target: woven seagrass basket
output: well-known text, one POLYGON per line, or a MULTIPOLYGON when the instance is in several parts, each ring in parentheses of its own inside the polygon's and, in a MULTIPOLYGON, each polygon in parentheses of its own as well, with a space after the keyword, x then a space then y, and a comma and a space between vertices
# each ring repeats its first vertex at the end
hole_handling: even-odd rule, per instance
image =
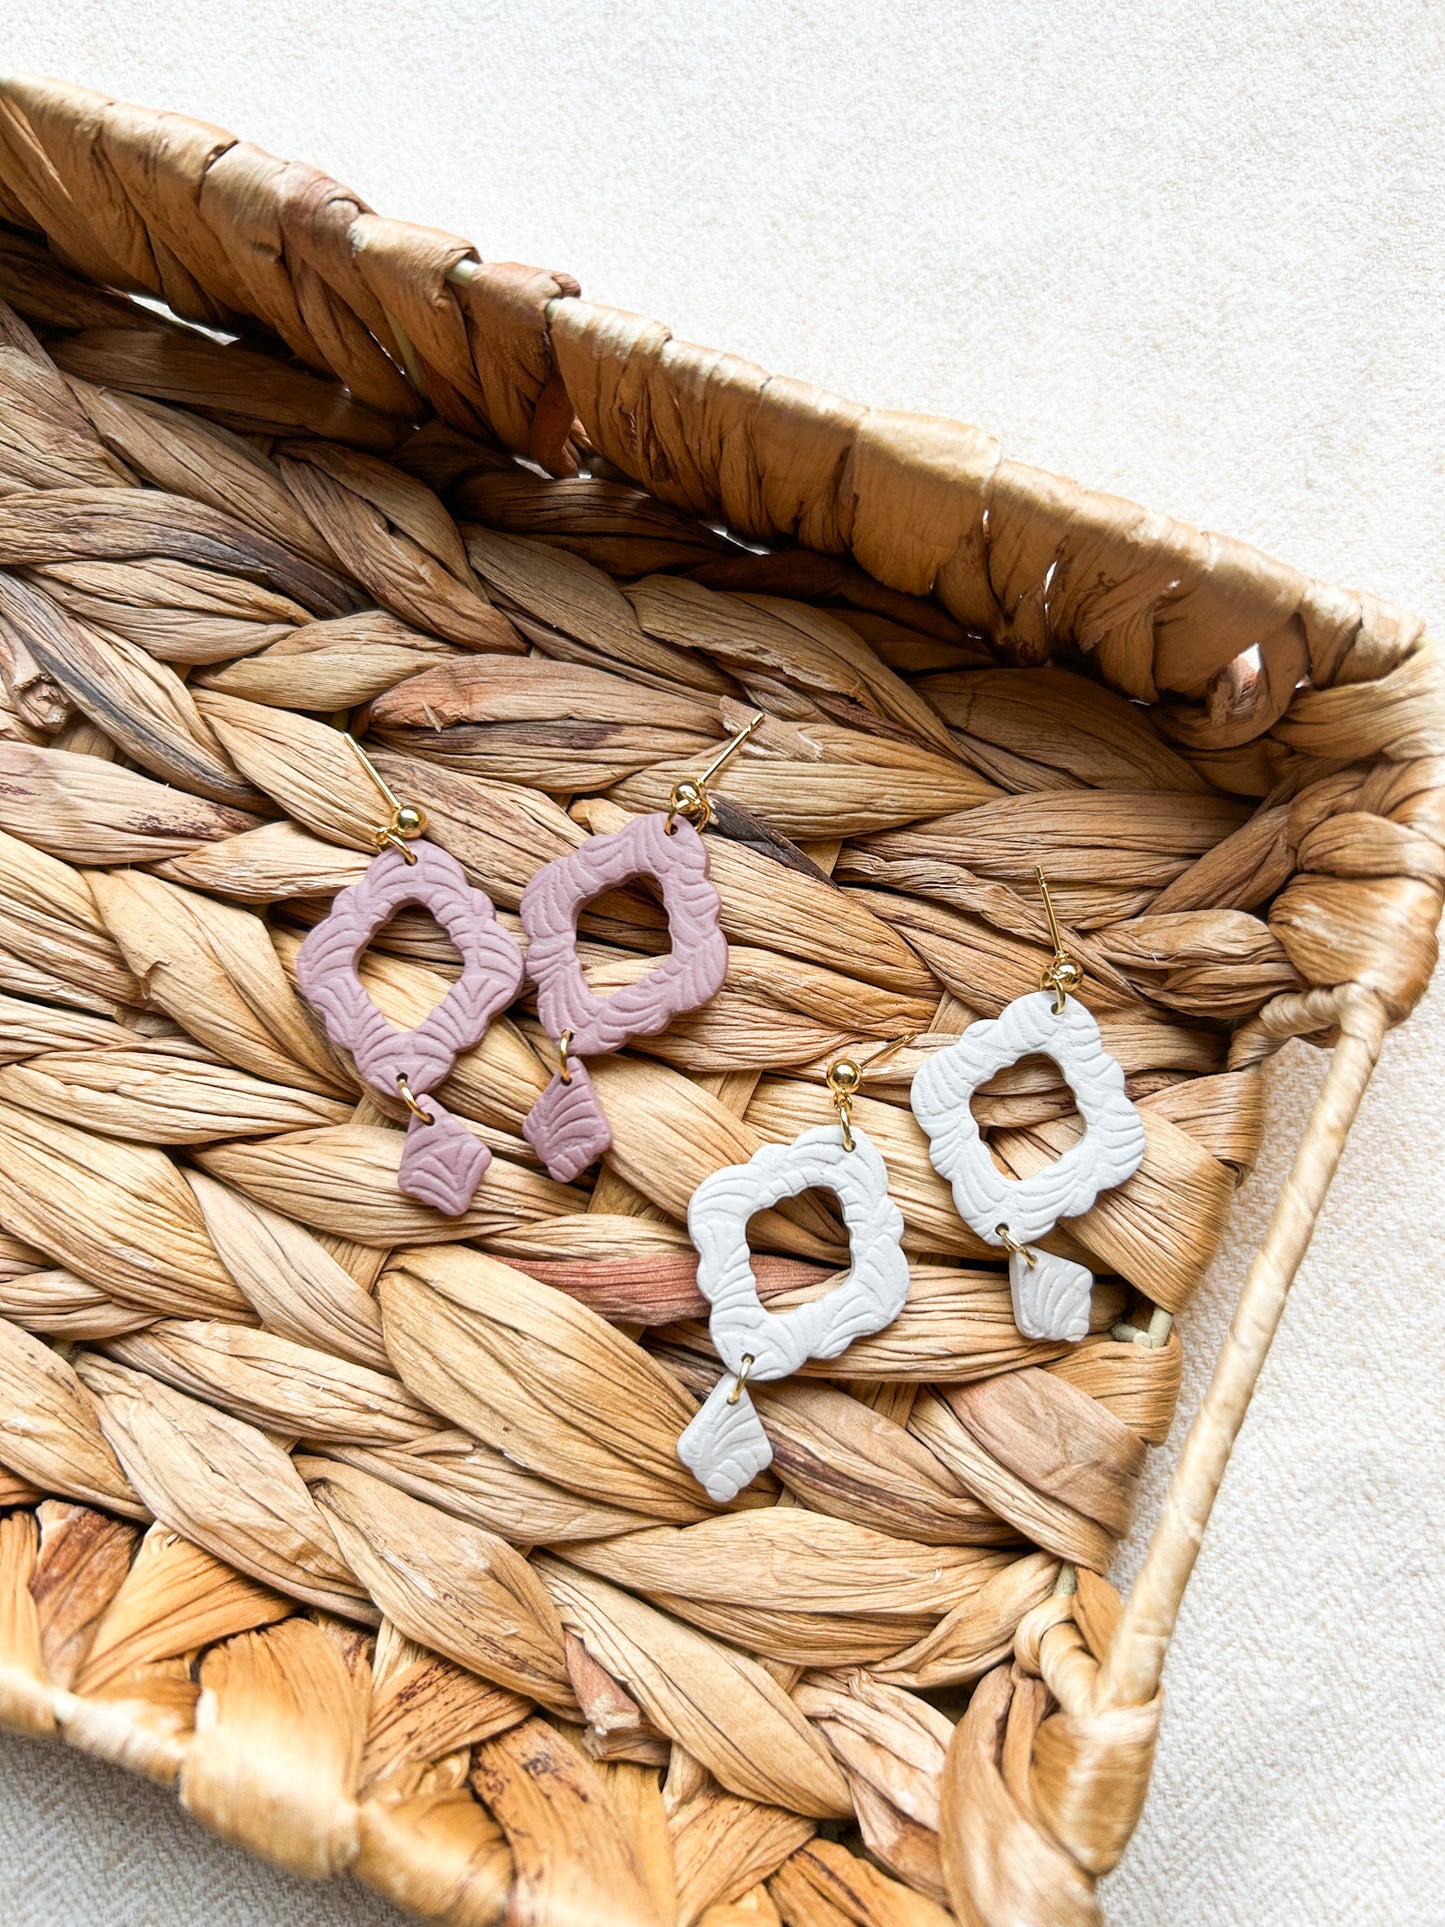
MULTIPOLYGON (((1244 547, 1013 463, 970 427, 856 407, 583 300, 567 276, 480 261, 464 240, 377 217, 337 184, 205 126, 46 81, 7 81, 0 92, 0 1721, 165 1781, 208 1827, 306 1875, 352 1871, 418 1915, 447 1922, 825 1927, 1098 1922, 1095 1882, 1122 1854, 1147 1790, 1167 1639, 1228 1454, 1381 1041, 1427 981, 1441 896, 1440 706, 1420 624, 1371 598, 1324 587, 1244 547), (367 862, 375 798, 340 737, 351 728, 508 920, 538 866, 665 798, 756 707, 767 721, 727 774, 709 844, 732 960, 713 1003, 594 1071, 615 1143, 593 1181, 553 1183, 519 1133, 552 1060, 525 1000, 462 1058, 443 1095, 496 1154, 469 1214, 448 1221, 396 1192, 402 1117, 368 1099, 293 987, 299 941, 367 862), (717 1374, 682 1216, 703 1176, 825 1119, 830 1057, 913 1033, 857 1104, 903 1207, 913 1284, 897 1324, 759 1395, 775 1466, 730 1508, 712 1507, 675 1458, 676 1436, 717 1374), (1047 869, 1096 1013, 1148 1125, 1144 1166, 1057 1241, 1099 1272, 1090 1338, 1075 1348, 1020 1339, 1002 1271, 959 1219, 907 1105, 909 1077, 932 1049, 1036 984, 1050 950, 1033 868, 1047 869), (1170 1430, 1185 1312, 1261 1132, 1261 1066, 1300 1035, 1334 1055, 1130 1599, 1104 1578, 1149 1447, 1170 1430)), ((1022 1175, 1057 1155, 1079 1128, 1056 1071, 1028 1059, 977 1102, 997 1160, 1022 1175)), ((760 1286, 776 1305, 822 1284, 844 1255, 839 1220, 810 1193, 754 1222, 760 1286)), ((385 930, 365 966, 381 1008, 411 1024, 443 994, 454 952, 415 912, 385 930)), ((593 982, 630 982, 667 946, 658 903, 635 886, 594 903, 582 927, 593 982)))

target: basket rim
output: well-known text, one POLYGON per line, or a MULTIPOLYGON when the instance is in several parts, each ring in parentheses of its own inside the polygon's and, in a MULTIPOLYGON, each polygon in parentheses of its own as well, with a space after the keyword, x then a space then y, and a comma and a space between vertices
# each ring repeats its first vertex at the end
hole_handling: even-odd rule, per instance
POLYGON ((213 328, 249 318, 377 408, 426 410, 481 426, 505 447, 560 477, 575 473, 584 445, 658 499, 758 543, 784 542, 852 561, 891 591, 932 597, 958 621, 983 627, 1023 665, 1046 660, 1061 643, 1092 653, 1106 681, 1138 702, 1174 695, 1240 716, 1227 681, 1241 657, 1255 651, 1275 698, 1255 733, 1284 711, 1301 670, 1314 690, 1380 680, 1421 644, 1424 621, 1379 597, 1323 584, 1248 544, 1008 458, 993 435, 950 417, 867 408, 721 352, 677 340, 659 321, 585 300, 571 274, 484 259, 464 237, 377 213, 317 168, 279 160, 213 124, 41 76, 0 77, 0 218, 45 237, 54 254, 100 284, 163 302, 181 319, 213 328), (326 334, 308 323, 306 284, 330 313, 326 334))

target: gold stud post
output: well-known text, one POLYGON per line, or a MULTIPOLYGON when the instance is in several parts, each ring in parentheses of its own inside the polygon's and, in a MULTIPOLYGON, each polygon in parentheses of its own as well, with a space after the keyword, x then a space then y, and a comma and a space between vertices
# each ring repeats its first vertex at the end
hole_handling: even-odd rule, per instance
POLYGON ((1054 993, 1053 1011, 1056 1016, 1064 1014, 1067 995, 1082 984, 1084 976, 1083 966, 1065 947, 1046 878, 1041 866, 1036 866, 1036 875, 1040 888, 1054 951, 1052 959, 1040 976, 1040 988, 1054 993))
POLYGON ((915 1042, 918 1032, 910 1031, 886 1044, 866 1059, 862 1067, 866 1071, 871 1071, 915 1042))
POLYGON ((840 1120, 844 1151, 851 1152, 856 1148, 851 1126, 851 1104, 861 1087, 863 1074, 860 1066, 854 1059, 842 1058, 832 1063, 826 1074, 826 1082, 840 1120))
POLYGON ((418 806, 404 803, 396 795, 361 746, 349 732, 343 732, 345 741, 392 811, 390 822, 377 827, 373 834, 377 849, 381 850, 388 844, 400 850, 408 864, 416 864, 416 854, 408 848, 407 839, 422 835, 428 826, 425 814, 418 806))
POLYGON ((909 1032, 885 1045, 863 1062, 847 1056, 836 1060, 827 1070, 825 1080, 840 1119, 843 1148, 850 1153, 856 1147, 851 1125, 851 1104, 861 1090, 866 1070, 871 1070, 913 1042, 918 1033, 909 1032))
POLYGON ((667 834, 673 834, 676 819, 683 816, 701 830, 711 819, 712 811, 708 785, 765 720, 763 712, 759 712, 727 742, 699 778, 682 778, 672 789, 665 827, 667 834))

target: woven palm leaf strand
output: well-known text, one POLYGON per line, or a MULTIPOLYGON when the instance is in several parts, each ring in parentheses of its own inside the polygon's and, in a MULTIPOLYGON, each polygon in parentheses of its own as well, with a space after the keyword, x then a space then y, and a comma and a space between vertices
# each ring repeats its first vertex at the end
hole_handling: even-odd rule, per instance
MULTIPOLYGON (((315 1877, 350 1870, 427 1919, 737 1927, 1100 1921, 1095 1882, 1123 1852, 1148 1785, 1166 1641, 1213 1493, 1381 1038, 1424 988, 1444 873, 1435 664, 1416 623, 1226 543, 1009 463, 975 430, 855 409, 580 301, 568 277, 477 263, 463 242, 375 217, 342 188, 208 129, 42 81, 0 87, 0 733, 0 1722, 149 1773, 224 1836, 315 1877), (294 988, 301 938, 369 861, 377 798, 340 735, 349 727, 511 925, 537 867, 665 801, 757 709, 765 720, 720 786, 709 848, 731 955, 710 1005, 592 1070, 614 1137, 598 1173, 555 1184, 520 1134, 551 1061, 525 998, 459 1061, 441 1096, 495 1154, 470 1211, 447 1221, 395 1189, 405 1111, 366 1092, 294 988), (727 1508, 711 1504, 676 1459, 676 1438, 717 1376, 683 1215, 703 1176, 824 1120, 830 1057, 912 1033, 854 1107, 887 1159, 911 1265, 909 1304, 891 1328, 757 1396, 774 1467, 727 1508), (1146 1122, 1144 1165, 1048 1242, 1097 1271, 1090 1336, 1076 1348, 1021 1339, 1001 1267, 958 1217, 906 1102, 925 1056, 1036 984, 1051 949, 1033 870, 1044 865, 1103 1032, 1146 1122), (1178 1331, 1262 1131, 1260 1065, 1291 1035, 1338 1045, 1328 1080, 1137 1587, 1123 1606, 1103 1575, 1179 1392, 1178 1331), (115 292, 147 292, 206 334, 115 292)), ((1056 1070, 1026 1059, 976 1100, 995 1158, 1022 1177, 1060 1153, 1079 1128, 1056 1070)), ((753 1221, 760 1292, 778 1306, 825 1287, 846 1256, 837 1214, 808 1194, 753 1221)), ((403 913, 362 966, 380 1008, 410 1026, 444 994, 456 959, 429 919, 403 913)), ((581 948, 599 989, 635 981, 668 943, 659 904, 635 885, 588 906, 581 948)))

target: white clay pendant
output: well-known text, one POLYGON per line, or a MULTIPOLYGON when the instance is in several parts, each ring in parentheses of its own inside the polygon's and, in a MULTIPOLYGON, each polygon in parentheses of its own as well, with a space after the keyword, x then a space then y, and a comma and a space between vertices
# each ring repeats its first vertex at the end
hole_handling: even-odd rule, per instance
POLYGON ((896 1318, 906 1299, 910 1275, 901 1244, 903 1217, 888 1195, 886 1166, 876 1148, 861 1129, 851 1130, 853 1149, 844 1149, 844 1126, 828 1125, 808 1131, 788 1145, 765 1145, 746 1164, 720 1168, 699 1185, 689 1204, 688 1227, 699 1256, 698 1285, 711 1304, 710 1329, 713 1344, 728 1370, 681 1436, 677 1453, 715 1502, 728 1502, 772 1461, 772 1449, 746 1388, 748 1383, 786 1378, 810 1358, 835 1358, 856 1338, 881 1330, 896 1318), (837 1194, 850 1240, 851 1266, 846 1276, 822 1297, 781 1312, 769 1311, 759 1300, 746 1235, 750 1218, 809 1187, 828 1188, 837 1194))
POLYGON ((1058 1012, 1052 992, 1042 991, 1015 998, 996 1019, 974 1022, 958 1041, 928 1060, 914 1075, 911 1107, 930 1140, 931 1161, 951 1186, 958 1211, 980 1237, 1010 1252, 1009 1268, 1015 1319, 1021 1333, 1031 1338, 1077 1342, 1087 1335, 1093 1278, 1088 1268, 1036 1248, 1034 1241, 1047 1235, 1059 1220, 1086 1212, 1100 1193, 1125 1181, 1137 1171, 1146 1150, 1142 1118, 1125 1091, 1123 1068, 1105 1050, 1097 1022, 1082 1002, 1064 995, 1058 1012), (1082 1137, 1047 1167, 1020 1181, 1006 1176, 995 1165, 970 1105, 977 1089, 1004 1068, 1030 1054, 1048 1055, 1059 1065, 1086 1126, 1082 1137))

